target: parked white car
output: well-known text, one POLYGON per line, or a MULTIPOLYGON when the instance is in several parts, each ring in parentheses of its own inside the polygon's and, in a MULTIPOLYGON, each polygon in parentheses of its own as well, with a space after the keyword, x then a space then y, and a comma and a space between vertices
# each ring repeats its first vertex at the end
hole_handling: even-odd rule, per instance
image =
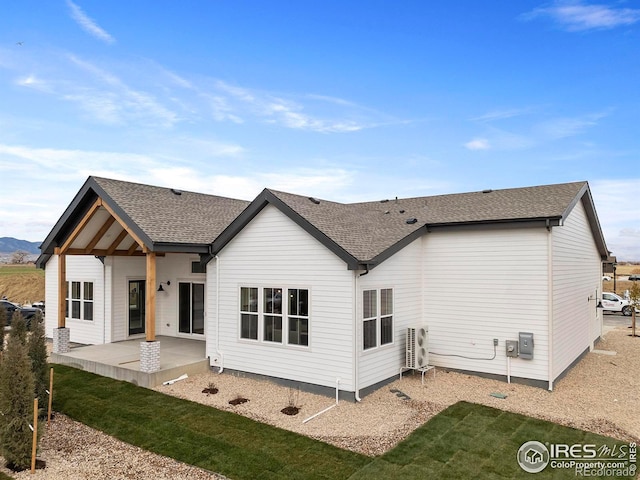
MULTIPOLYGON (((608 292, 602 292, 602 304, 604 312, 619 312, 626 316, 632 316, 632 308, 629 303, 629 300, 625 299, 621 297, 616 294, 608 292)), ((638 312, 637 308, 635 312, 638 312)))

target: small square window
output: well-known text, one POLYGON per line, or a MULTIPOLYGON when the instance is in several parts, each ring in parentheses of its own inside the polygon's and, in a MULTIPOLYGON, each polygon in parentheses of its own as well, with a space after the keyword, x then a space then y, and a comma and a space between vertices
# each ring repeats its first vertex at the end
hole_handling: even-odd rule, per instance
POLYGON ((199 261, 195 261, 191 262, 191 273, 200 274, 206 273, 206 264, 204 264, 199 261))

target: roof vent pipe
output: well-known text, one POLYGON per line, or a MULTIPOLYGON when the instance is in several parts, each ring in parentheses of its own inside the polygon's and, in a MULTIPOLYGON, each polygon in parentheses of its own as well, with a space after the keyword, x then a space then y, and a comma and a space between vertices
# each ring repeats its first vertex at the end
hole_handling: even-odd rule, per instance
POLYGON ((174 195, 178 195, 178 196, 182 194, 182 191, 177 189, 172 188, 171 191, 174 195))
POLYGON ((406 223, 409 224, 413 224, 417 223, 417 219, 415 218, 410 218, 406 220, 406 223))
POLYGON ((312 197, 308 197, 308 198, 312 203, 316 204, 320 204, 320 200, 319 200, 316 198, 312 197))
POLYGON ((494 191, 491 189, 486 189, 482 191, 483 195, 485 193, 491 193, 494 191))

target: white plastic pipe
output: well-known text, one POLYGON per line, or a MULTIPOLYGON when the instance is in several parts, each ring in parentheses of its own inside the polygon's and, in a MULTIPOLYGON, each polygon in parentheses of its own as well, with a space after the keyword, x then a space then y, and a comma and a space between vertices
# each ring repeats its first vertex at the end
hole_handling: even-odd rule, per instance
POLYGON ((220 349, 220 328, 219 307, 220 299, 219 301, 220 287, 220 260, 217 254, 214 256, 216 263, 216 352, 219 358, 219 369, 218 373, 222 375, 224 368, 224 355, 220 349))
POLYGON ((304 420, 303 419, 303 423, 306 423, 315 418, 328 411, 337 406, 338 406, 339 398, 339 388, 340 380, 338 377, 336 380, 336 400, 335 404, 332 405, 319 412, 304 420))
POLYGON ((178 381, 184 380, 188 378, 188 375, 186 374, 181 375, 181 376, 174 379, 163 382, 163 385, 171 385, 177 382, 178 381))
POLYGON ((511 357, 508 357, 507 355, 507 378, 509 385, 511 382, 511 378, 510 380, 511 372, 511 364, 510 366, 511 361, 511 357))

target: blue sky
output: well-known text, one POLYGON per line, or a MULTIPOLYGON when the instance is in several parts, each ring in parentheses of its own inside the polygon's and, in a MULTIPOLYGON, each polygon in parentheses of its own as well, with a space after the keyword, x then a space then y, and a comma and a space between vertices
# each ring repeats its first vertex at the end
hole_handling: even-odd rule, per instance
POLYGON ((640 1, 383 1, 155 1, 24 0, 3 3, 0 30, 0 235, 42 241, 89 174, 252 200, 265 187, 345 202, 515 187, 589 180, 608 247, 622 260, 640 260, 640 1))

